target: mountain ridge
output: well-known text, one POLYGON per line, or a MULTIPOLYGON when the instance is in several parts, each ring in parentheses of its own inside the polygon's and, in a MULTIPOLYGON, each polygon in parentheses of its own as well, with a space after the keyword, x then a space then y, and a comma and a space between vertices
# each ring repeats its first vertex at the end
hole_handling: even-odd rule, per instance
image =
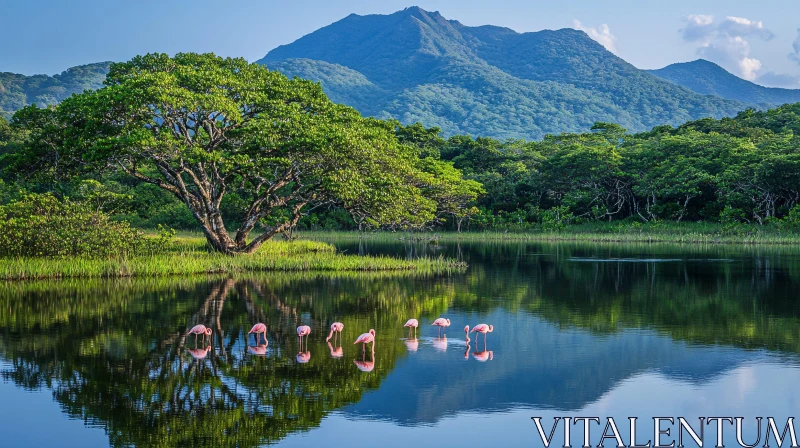
POLYGON ((770 87, 762 86, 734 75, 715 63, 702 59, 698 59, 693 61, 680 63, 673 63, 663 68, 649 71, 657 76, 688 88, 699 93, 718 96, 732 99, 763 107, 774 107, 789 103, 800 102, 800 90, 770 87))
POLYGON ((86 89, 96 89, 101 87, 111 63, 107 61, 97 63, 87 64, 71 67, 61 73, 52 76, 46 75, 24 75, 7 72, 0 72, 0 117, 9 117, 17 110, 31 104, 36 104, 40 106, 55 104, 75 93, 79 93, 86 89))
POLYGON ((416 7, 385 15, 350 15, 288 44, 273 49, 257 62, 287 74, 321 82, 326 93, 368 115, 440 127, 446 135, 466 134, 506 138, 538 139, 550 133, 587 131, 595 121, 617 122, 633 131, 643 131, 662 124, 677 124, 708 116, 719 117, 732 115, 748 107, 746 103, 700 94, 635 67, 608 51, 582 31, 567 29, 519 33, 511 29, 490 25, 470 27, 416 7))

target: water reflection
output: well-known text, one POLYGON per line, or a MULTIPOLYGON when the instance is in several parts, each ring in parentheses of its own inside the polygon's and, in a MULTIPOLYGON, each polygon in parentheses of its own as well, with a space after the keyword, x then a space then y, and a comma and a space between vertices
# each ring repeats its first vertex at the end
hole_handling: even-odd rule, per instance
MULTIPOLYGON (((379 275, 269 275, 241 278, 34 282, 0 284, 0 354, 3 380, 25 390, 48 389, 65 414, 106 430, 111 445, 204 445, 235 442, 242 447, 280 441, 293 433, 305 433, 339 417, 415 427, 448 419, 465 422, 453 427, 468 430, 470 413, 511 415, 521 408, 580 410, 607 398, 624 385, 657 375, 665 394, 685 383, 698 390, 713 380, 769 360, 773 381, 751 384, 756 396, 773 396, 789 376, 796 378, 800 340, 800 304, 794 299, 800 272, 800 255, 788 249, 686 248, 633 247, 463 244, 460 254, 471 266, 466 275, 441 278, 387 277, 379 275), (488 345, 485 338, 419 339, 408 337, 407 316, 418 316, 420 324, 428 326, 442 314, 458 325, 491 322, 497 329, 488 345), (334 317, 350 329, 374 328, 378 346, 374 352, 334 337, 332 344, 324 338, 334 317), (195 323, 207 323, 213 332, 208 344, 195 346, 186 334, 195 323), (271 345, 251 345, 248 331, 254 322, 264 322, 271 345), (296 330, 302 323, 312 331, 301 343, 296 330)), ((404 246, 373 247, 368 242, 361 250, 405 253, 404 246)), ((458 249, 445 245, 436 253, 449 253, 458 249)))
POLYGON ((343 357, 343 349, 341 346, 337 347, 335 347, 329 342, 327 342, 330 352, 330 356, 333 358, 339 358, 343 357))
POLYGON ((204 348, 188 349, 187 350, 189 354, 196 360, 200 360, 206 358, 206 357, 211 350, 211 346, 209 345, 204 348))
POLYGON ((254 355, 261 356, 265 356, 267 352, 267 347, 266 343, 261 345, 253 346, 248 346, 248 352, 254 355))

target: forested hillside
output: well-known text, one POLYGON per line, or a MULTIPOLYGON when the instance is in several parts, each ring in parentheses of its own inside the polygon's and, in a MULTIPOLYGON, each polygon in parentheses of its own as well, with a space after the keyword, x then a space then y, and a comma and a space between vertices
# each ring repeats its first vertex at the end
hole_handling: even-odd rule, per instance
POLYGON ((53 76, 43 75, 28 76, 0 71, 0 116, 9 117, 16 111, 27 105, 36 104, 40 106, 56 104, 74 93, 79 93, 87 89, 96 89, 101 87, 109 68, 110 62, 97 63, 73 67, 59 74, 53 76))
POLYGON ((702 59, 691 62, 672 64, 661 69, 650 71, 655 75, 702 94, 713 95, 762 107, 772 107, 790 103, 800 102, 800 90, 764 87, 738 77, 714 63, 702 59))
POLYGON ((693 119, 730 116, 749 107, 745 103, 700 94, 636 68, 608 51, 581 31, 567 29, 520 34, 510 29, 492 26, 468 27, 434 13, 414 7, 389 15, 350 16, 270 52, 259 62, 288 75, 319 81, 332 99, 354 107, 364 114, 384 118, 395 118, 406 124, 417 122, 439 127, 446 135, 465 134, 498 138, 539 139, 550 133, 587 131, 596 121, 615 122, 633 131, 643 131, 662 124, 676 125, 693 119))

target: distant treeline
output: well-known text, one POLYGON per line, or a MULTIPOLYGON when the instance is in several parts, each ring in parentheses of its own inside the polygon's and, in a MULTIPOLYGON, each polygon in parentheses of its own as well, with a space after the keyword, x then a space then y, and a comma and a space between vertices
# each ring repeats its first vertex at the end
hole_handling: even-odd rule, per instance
POLYGON ((554 228, 578 222, 624 220, 644 222, 657 221, 697 221, 762 224, 780 222, 795 224, 800 216, 800 103, 765 111, 747 110, 732 118, 698 120, 678 127, 660 126, 648 132, 631 135, 616 124, 597 123, 590 133, 551 135, 538 142, 516 140, 500 141, 492 139, 457 136, 444 140, 437 135, 437 130, 414 125, 398 129, 401 140, 415 144, 422 153, 450 161, 468 178, 480 182, 487 192, 476 200, 477 212, 470 217, 469 226, 473 229, 528 227, 554 228))

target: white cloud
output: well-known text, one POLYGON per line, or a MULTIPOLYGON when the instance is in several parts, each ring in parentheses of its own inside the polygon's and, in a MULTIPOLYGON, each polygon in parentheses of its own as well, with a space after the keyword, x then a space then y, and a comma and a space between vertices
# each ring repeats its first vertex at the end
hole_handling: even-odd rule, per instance
POLYGON ((744 18, 728 16, 719 24, 719 30, 729 36, 736 37, 742 37, 753 36, 761 38, 768 41, 772 39, 774 35, 771 31, 765 28, 762 21, 754 21, 744 18))
POLYGON ((798 35, 796 39, 793 43, 793 52, 788 55, 789 59, 790 59, 800 64, 800 29, 798 29, 798 35))
POLYGON ((702 42, 707 43, 712 39, 716 33, 716 29, 713 23, 714 18, 710 15, 691 15, 687 17, 687 23, 686 27, 679 30, 682 32, 684 40, 691 42, 702 42))
POLYGON ((729 16, 719 22, 715 21, 712 15, 689 15, 687 19, 687 24, 680 31, 684 40, 697 45, 697 53, 702 57, 718 64, 746 79, 753 81, 757 79, 762 69, 762 63, 751 55, 750 43, 748 39, 755 38, 767 41, 772 39, 774 35, 769 29, 765 28, 763 22, 745 18, 729 16))
POLYGON ((575 29, 586 32, 591 38, 599 43, 612 53, 616 53, 616 42, 617 38, 612 34, 608 25, 607 24, 603 24, 598 27, 586 27, 578 20, 574 20, 573 25, 575 29))

